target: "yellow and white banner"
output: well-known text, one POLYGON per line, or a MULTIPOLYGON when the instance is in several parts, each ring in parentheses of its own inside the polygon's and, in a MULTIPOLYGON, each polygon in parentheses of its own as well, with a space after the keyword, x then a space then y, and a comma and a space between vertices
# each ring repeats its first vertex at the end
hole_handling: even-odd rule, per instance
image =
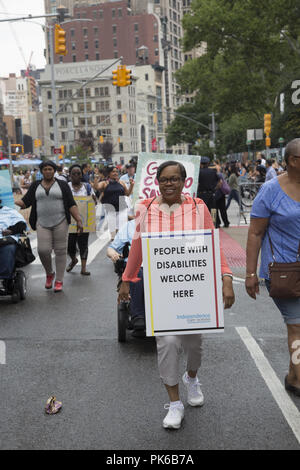
MULTIPOLYGON (((95 203, 92 196, 75 196, 74 199, 78 207, 79 211, 82 221, 84 229, 84 232, 96 232, 96 214, 95 203)), ((71 223, 69 227, 69 233, 73 233, 77 232, 77 226, 76 221, 71 217, 71 223)))

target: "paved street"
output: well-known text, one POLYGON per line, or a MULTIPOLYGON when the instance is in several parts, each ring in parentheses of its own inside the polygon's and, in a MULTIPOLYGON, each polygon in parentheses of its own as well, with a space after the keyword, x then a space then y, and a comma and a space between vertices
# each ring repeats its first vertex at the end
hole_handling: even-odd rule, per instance
MULTIPOLYGON (((120 449, 124 450, 141 449, 187 450, 208 449, 300 449, 300 400, 287 395, 282 385, 289 359, 286 342, 286 331, 279 314, 262 286, 259 301, 254 302, 246 295, 241 278, 244 250, 247 228, 235 227, 223 231, 222 238, 231 237, 224 248, 238 266, 234 266, 236 302, 232 309, 225 314, 225 333, 220 335, 205 335, 203 364, 199 375, 206 403, 200 410, 187 406, 182 428, 175 432, 163 430, 162 420, 166 412, 162 406, 169 401, 158 376, 154 339, 136 340, 129 335, 126 344, 117 343, 116 278, 110 260, 106 259, 105 234, 99 242, 95 235, 90 236, 91 255, 95 256, 89 267, 92 273, 91 278, 80 276, 78 265, 71 274, 66 274, 63 294, 55 294, 44 289, 44 275, 38 262, 26 268, 29 289, 27 299, 13 306, 8 299, 0 299, 0 338, 6 349, 6 364, 0 364, 0 414, 0 449, 120 449), (63 404, 63 410, 56 416, 44 415, 45 402, 53 393, 63 404), (234 258, 234 246, 238 255, 234 258)), ((187 399, 181 386, 184 404, 187 399)), ((35 247, 35 233, 32 237, 35 247)))

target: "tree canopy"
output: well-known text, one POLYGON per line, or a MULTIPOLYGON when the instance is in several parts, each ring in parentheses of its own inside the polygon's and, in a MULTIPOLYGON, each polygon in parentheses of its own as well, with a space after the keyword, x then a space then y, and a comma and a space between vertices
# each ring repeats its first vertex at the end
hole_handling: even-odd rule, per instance
MULTIPOLYGON (((183 93, 188 92, 195 95, 194 103, 185 105, 178 112, 196 117, 198 108, 198 120, 203 122, 203 117, 213 112, 218 113, 219 131, 218 135, 220 151, 224 152, 235 145, 237 151, 245 147, 247 128, 263 128, 263 113, 273 113, 274 129, 278 120, 282 123, 283 116, 279 112, 280 93, 286 92, 286 97, 290 98, 289 90, 293 81, 300 78, 300 0, 266 0, 262 2, 258 0, 193 0, 191 10, 183 19, 184 36, 183 41, 184 50, 188 51, 194 48, 204 46, 205 53, 193 60, 189 60, 175 75, 183 93)), ((178 116, 172 123, 167 130, 169 145, 181 142, 190 142, 196 141, 198 128, 191 126, 187 127, 178 116)), ((299 124, 293 129, 293 123, 298 111, 295 105, 290 112, 293 116, 289 127, 283 126, 281 133, 294 134, 299 128, 299 124)))

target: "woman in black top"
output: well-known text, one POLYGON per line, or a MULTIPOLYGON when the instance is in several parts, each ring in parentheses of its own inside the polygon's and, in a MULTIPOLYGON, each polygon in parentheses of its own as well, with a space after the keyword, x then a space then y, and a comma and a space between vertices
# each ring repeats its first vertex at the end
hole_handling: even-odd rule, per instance
POLYGON ((51 253, 54 248, 56 268, 55 292, 62 292, 64 272, 66 267, 67 255, 67 247, 68 227, 71 221, 71 214, 77 222, 78 231, 83 232, 83 227, 76 202, 75 202, 70 188, 67 183, 61 180, 57 180, 54 176, 56 169, 55 163, 51 161, 47 161, 40 164, 40 170, 43 176, 42 181, 37 181, 31 184, 25 196, 20 200, 15 203, 23 209, 31 207, 31 212, 29 220, 32 229, 37 231, 38 251, 41 261, 46 272, 46 280, 45 289, 51 289, 55 275, 52 268, 52 262, 51 253))
POLYGON ((122 225, 128 221, 126 200, 124 196, 130 196, 134 186, 134 179, 130 180, 129 190, 124 182, 119 180, 119 173, 117 167, 111 166, 107 167, 106 174, 107 179, 99 183, 97 188, 103 195, 101 201, 104 206, 108 220, 108 226, 113 240, 116 233, 122 225))

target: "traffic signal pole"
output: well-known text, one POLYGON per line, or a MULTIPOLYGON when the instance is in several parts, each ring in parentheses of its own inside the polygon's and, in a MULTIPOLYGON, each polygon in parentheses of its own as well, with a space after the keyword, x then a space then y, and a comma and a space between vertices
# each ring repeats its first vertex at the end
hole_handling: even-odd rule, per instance
MULTIPOLYGON (((54 147, 57 148, 58 146, 58 138, 57 115, 57 106, 56 99, 55 78, 54 55, 54 25, 48 25, 49 30, 50 48, 51 75, 51 82, 52 110, 53 129, 54 133, 54 147)), ((56 164, 60 163, 59 162, 59 157, 56 153, 55 161, 56 159, 56 164)))

